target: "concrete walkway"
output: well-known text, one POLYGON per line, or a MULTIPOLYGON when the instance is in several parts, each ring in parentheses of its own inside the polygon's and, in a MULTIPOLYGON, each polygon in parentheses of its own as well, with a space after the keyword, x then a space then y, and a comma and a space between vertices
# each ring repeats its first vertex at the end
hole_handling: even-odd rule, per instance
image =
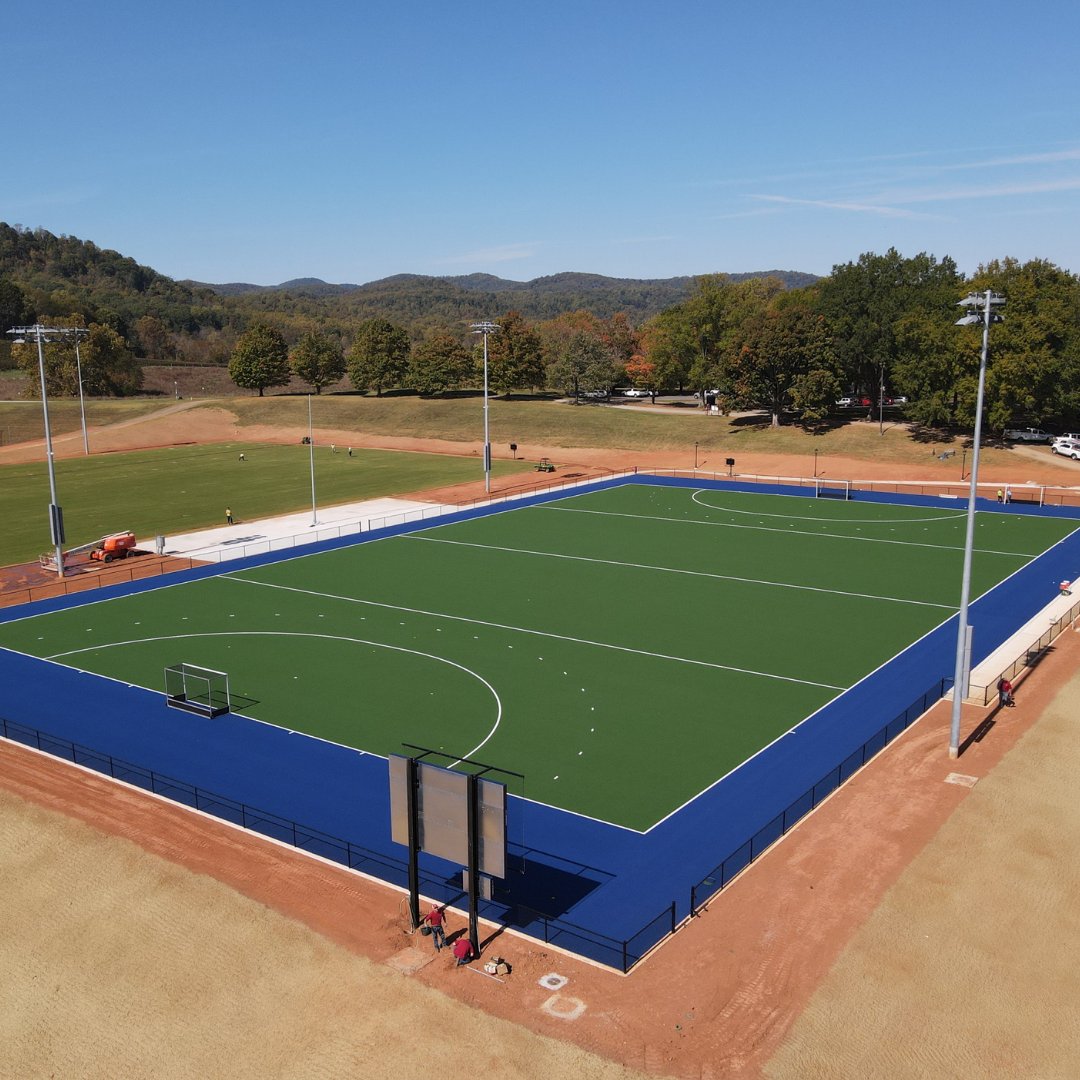
MULTIPOLYGON (((224 561, 358 533, 402 521, 437 515, 449 509, 441 504, 389 498, 371 500, 318 508, 314 525, 312 511, 307 511, 253 521, 246 521, 164 538, 164 554, 187 557, 206 562, 224 561)), ((155 537, 138 540, 138 546, 145 551, 156 551, 155 537)))

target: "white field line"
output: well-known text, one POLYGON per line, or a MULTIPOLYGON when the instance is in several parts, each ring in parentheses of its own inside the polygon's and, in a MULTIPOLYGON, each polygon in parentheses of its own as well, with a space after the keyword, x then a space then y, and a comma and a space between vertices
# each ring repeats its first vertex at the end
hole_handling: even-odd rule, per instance
MULTIPOLYGON (((503 704, 497 692, 490 682, 477 672, 449 658, 415 649, 391 645, 377 641, 333 634, 289 631, 218 631, 164 635, 95 644, 52 654, 41 658, 47 661, 56 663, 62 658, 114 648, 170 640, 189 640, 197 638, 268 637, 296 637, 326 639, 386 649, 391 651, 413 655, 447 664, 478 680, 491 694, 496 704, 496 717, 492 728, 480 743, 464 756, 470 757, 482 748, 494 736, 500 725, 503 714, 503 704)), ((316 736, 309 736, 319 741, 328 742, 334 745, 344 745, 316 736)), ((79 668, 74 669, 83 673, 94 674, 79 668)), ((269 724, 278 728, 282 725, 269 724)))
POLYGON ((469 542, 449 540, 440 538, 409 535, 406 539, 522 554, 581 562, 652 571, 781 588, 861 599, 873 600, 955 611, 957 606, 872 594, 862 593, 774 581, 668 567, 651 564, 643 564, 616 560, 469 542))
POLYGON ((220 579, 313 596, 322 599, 333 599, 387 610, 403 612, 534 636, 685 664, 837 691, 843 691, 847 687, 780 675, 772 673, 683 657, 522 627, 376 601, 238 577, 230 574, 222 574, 220 579))
MULTIPOLYGON (((698 525, 716 528, 748 529, 797 536, 805 536, 817 538, 927 548, 939 551, 962 551, 963 547, 954 547, 938 544, 924 543, 869 537, 860 537, 790 529, 786 530, 761 526, 739 525, 730 523, 705 521, 694 519, 668 517, 659 515, 644 515, 622 512, 594 510, 546 505, 537 505, 534 509, 630 518, 637 521, 652 520, 689 525, 698 525)), ((976 548, 975 553, 1024 559, 1030 561, 1042 554, 1025 553, 976 548)))
POLYGON ((714 489, 702 489, 692 493, 691 500, 702 507, 729 513, 768 518, 782 518, 788 520, 815 521, 840 524, 856 523, 869 525, 921 523, 930 522, 934 523, 955 520, 963 521, 966 517, 966 512, 942 511, 933 516, 920 518, 870 518, 848 517, 848 518, 766 513, 756 510, 747 510, 724 506, 716 506, 698 497, 714 489))

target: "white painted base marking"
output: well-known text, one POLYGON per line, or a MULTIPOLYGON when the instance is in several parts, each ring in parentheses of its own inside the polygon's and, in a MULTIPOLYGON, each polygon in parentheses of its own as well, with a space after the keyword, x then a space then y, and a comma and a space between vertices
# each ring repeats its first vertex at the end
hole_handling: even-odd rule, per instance
POLYGON ((587 1005, 581 999, 556 993, 547 999, 540 1007, 542 1011, 555 1018, 570 1021, 576 1020, 585 1012, 587 1005))
POLYGON ((966 787, 971 788, 978 782, 978 778, 973 776, 955 773, 949 773, 944 782, 966 787))

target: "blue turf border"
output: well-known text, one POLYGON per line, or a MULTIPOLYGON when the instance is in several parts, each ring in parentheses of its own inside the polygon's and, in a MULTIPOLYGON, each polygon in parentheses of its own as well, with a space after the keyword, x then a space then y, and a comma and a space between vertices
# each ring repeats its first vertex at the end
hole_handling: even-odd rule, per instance
MULTIPOLYGON (((482 913, 552 944, 624 970, 690 913, 694 888, 699 902, 718 886, 717 869, 729 878, 943 694, 951 682, 957 629, 953 617, 644 835, 521 799, 509 799, 510 872, 482 913)), ((390 841, 386 759, 232 715, 210 720, 166 709, 159 694, 0 649, 0 713, 9 737, 41 748, 371 874, 400 887, 406 883, 404 850, 390 841)), ((808 495, 801 487, 640 475, 618 478, 295 548, 0 611, 0 622, 235 571, 626 484, 808 495)), ((1074 533, 971 605, 971 621, 975 628, 974 665, 1049 603, 1059 582, 1080 568, 1080 533, 1074 533)), ((423 856, 424 893, 448 902, 460 901, 460 869, 423 856)), ((1080 519, 1080 509, 977 501, 979 510, 1080 519)), ((858 492, 858 501, 942 507, 941 497, 858 492)))

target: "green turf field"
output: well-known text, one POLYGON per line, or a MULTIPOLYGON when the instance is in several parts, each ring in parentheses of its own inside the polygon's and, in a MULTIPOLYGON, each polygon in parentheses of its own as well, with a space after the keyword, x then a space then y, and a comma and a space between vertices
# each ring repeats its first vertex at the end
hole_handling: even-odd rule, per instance
MULTIPOLYGON (((238 522, 311 508, 310 452, 307 446, 237 443, 173 448, 62 459, 56 463, 58 499, 64 510, 67 546, 75 546, 121 530, 133 530, 138 536, 173 535, 223 523, 224 507, 231 506, 238 522)), ((342 446, 335 455, 327 445, 316 447, 316 496, 320 505, 364 500, 483 479, 480 458, 356 449, 351 459, 342 446)), ((2 469, 4 527, 0 534, 0 566, 30 560, 51 547, 48 517, 49 489, 45 462, 12 466, 2 469)), ((493 461, 493 475, 500 476, 533 469, 524 461, 493 461)))
MULTIPOLYGON (((643 485, 628 485, 108 601, 0 626, 0 644, 161 691, 164 665, 186 662, 228 671, 236 712, 376 753, 399 752, 406 741, 526 774, 526 797, 640 830, 649 827, 956 612, 965 528, 963 511, 643 485)), ((982 512, 978 515, 972 598, 1007 577, 1074 529, 1076 522, 982 512)))

